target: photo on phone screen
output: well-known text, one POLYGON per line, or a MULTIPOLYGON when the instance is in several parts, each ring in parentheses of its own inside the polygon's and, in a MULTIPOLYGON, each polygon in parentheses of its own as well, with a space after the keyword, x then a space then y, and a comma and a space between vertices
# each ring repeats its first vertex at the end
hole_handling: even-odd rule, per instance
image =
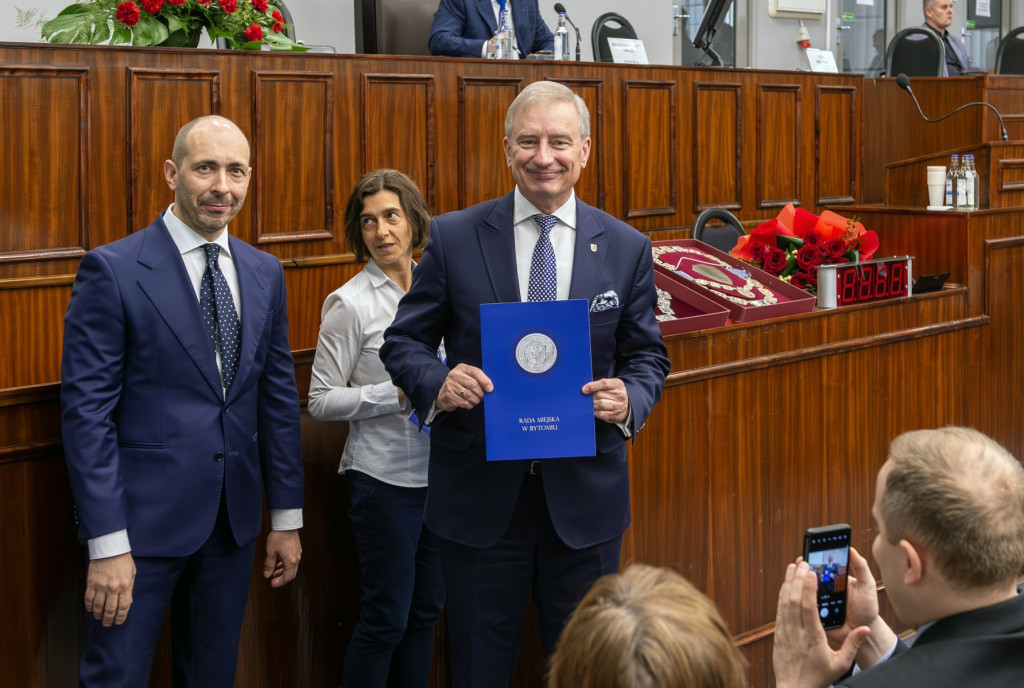
POLYGON ((803 557, 818 578, 817 605, 823 627, 827 629, 842 626, 845 620, 851 530, 848 524, 838 524, 808 529, 805 534, 803 557))

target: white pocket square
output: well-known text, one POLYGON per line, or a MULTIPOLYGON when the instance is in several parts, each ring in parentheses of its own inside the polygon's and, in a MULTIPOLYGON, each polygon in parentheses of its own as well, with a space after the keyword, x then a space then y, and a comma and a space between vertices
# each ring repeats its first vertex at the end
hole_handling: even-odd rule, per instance
POLYGON ((613 290, 595 296, 591 303, 590 312, 595 313, 617 308, 620 306, 617 293, 613 290))

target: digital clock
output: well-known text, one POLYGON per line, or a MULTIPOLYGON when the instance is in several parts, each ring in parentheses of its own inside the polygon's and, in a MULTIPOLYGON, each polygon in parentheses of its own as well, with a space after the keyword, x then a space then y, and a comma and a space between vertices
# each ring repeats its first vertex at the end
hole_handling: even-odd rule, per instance
POLYGON ((911 296, 912 290, 911 267, 913 258, 909 256, 901 256, 856 263, 818 265, 818 308, 830 308, 911 296))

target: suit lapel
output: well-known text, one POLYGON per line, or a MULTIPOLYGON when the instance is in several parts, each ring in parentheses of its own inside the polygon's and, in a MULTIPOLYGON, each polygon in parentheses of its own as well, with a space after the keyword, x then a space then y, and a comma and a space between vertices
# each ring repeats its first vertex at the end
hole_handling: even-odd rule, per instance
POLYGON ((597 213, 590 207, 577 199, 577 223, 573 262, 573 271, 568 298, 589 300, 595 293, 595 284, 601 273, 607 254, 608 237, 597 213))
POLYGON ((139 278, 138 284, 186 351, 218 397, 222 395, 220 378, 216 363, 215 353, 210 344, 193 287, 178 250, 162 221, 159 217, 154 223, 144 230, 145 236, 138 260, 148 271, 139 278))
POLYGON ((513 228, 513 192, 498 200, 483 221, 477 228, 477 235, 480 243, 484 266, 493 291, 499 302, 516 302, 521 300, 516 262, 515 240, 513 228))
POLYGON ((497 30, 497 26, 492 5, 491 0, 476 0, 475 4, 476 9, 484 20, 486 26, 490 27, 492 33, 497 30))
POLYGON ((254 359, 268 316, 270 305, 270 293, 268 277, 264 275, 258 262, 245 250, 247 246, 236 238, 230 236, 229 240, 239 282, 241 310, 240 356, 237 373, 227 393, 228 401, 242 389, 254 363, 254 359))

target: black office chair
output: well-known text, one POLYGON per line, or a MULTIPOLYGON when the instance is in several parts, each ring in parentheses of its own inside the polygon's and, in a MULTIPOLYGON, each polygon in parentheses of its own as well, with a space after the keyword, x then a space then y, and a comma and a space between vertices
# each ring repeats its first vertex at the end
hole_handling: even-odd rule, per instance
POLYGON ((635 39, 638 37, 633 27, 626 18, 616 12, 607 12, 598 17, 592 28, 592 43, 595 61, 602 62, 614 62, 607 39, 611 37, 635 39))
POLYGON ((744 236, 745 232, 739 220, 728 210, 720 208, 710 208, 703 211, 697 218, 691 227, 691 238, 710 245, 715 248, 727 253, 735 246, 739 237, 744 236), (725 224, 708 226, 708 222, 713 219, 721 221, 725 224))
POLYGON ((1006 34, 1001 41, 998 48, 995 63, 995 74, 1024 74, 1024 27, 1019 27, 1006 34))
POLYGON ((356 27, 356 53, 368 54, 415 55, 430 56, 428 45, 433 17, 438 5, 437 1, 417 0, 355 0, 356 27))
POLYGON ((898 32, 889 44, 886 53, 886 74, 893 76, 902 73, 910 77, 937 76, 942 75, 944 64, 944 47, 941 37, 933 30, 924 26, 907 28, 898 32))

